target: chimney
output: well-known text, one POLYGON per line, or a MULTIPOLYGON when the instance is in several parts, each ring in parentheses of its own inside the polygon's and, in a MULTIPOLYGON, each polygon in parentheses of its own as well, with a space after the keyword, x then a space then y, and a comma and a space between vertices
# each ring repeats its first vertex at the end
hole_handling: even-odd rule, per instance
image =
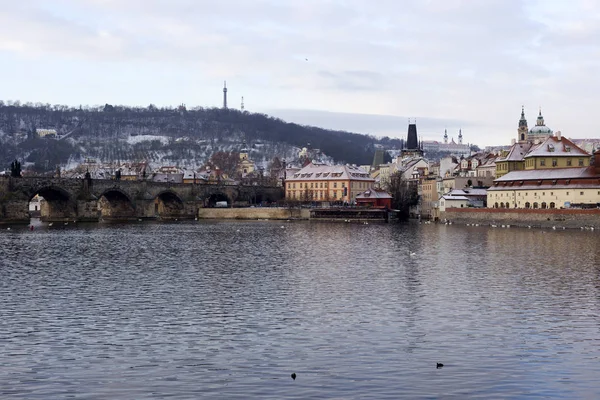
POLYGON ((556 134, 557 140, 560 141, 561 141, 562 137, 561 136, 561 131, 557 131, 556 134))

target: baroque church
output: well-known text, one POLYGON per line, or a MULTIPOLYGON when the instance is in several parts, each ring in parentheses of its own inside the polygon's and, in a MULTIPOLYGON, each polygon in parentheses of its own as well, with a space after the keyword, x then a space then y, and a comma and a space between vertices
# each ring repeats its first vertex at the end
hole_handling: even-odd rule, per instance
POLYGON ((520 119, 518 125, 518 142, 521 143, 531 142, 532 143, 538 143, 543 141, 547 139, 548 137, 553 136, 553 132, 550 128, 546 126, 540 108, 538 116, 536 120, 536 125, 529 130, 526 118, 524 112, 524 106, 522 106, 522 110, 520 119))

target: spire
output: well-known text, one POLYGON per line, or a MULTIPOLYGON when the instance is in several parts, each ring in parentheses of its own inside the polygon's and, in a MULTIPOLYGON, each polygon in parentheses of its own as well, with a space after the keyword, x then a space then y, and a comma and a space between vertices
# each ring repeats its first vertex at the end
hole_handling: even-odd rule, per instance
POLYGON ((223 108, 226 109, 227 109, 227 92, 226 81, 224 81, 223 96, 223 108))
POLYGON ((447 144, 448 140, 447 129, 445 129, 444 132, 444 137, 443 135, 444 141, 444 143, 447 144))
POLYGON ((539 110, 539 114, 536 120, 536 126, 543 126, 545 125, 543 115, 542 117, 541 108, 540 106, 539 110))
POLYGON ((459 144, 462 144, 462 140, 463 138, 462 134, 462 130, 463 129, 459 128, 458 141, 459 144))
POLYGON ((519 122, 519 127, 527 127, 527 121, 525 117, 524 110, 524 106, 522 106, 522 110, 521 115, 519 122))

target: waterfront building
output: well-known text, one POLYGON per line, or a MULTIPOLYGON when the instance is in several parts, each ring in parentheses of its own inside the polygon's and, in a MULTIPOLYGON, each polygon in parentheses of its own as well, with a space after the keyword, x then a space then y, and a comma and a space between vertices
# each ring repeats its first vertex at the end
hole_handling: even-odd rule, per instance
POLYGON ((326 202, 337 202, 354 203, 357 195, 373 187, 375 180, 365 171, 357 166, 349 165, 327 165, 310 163, 292 175, 288 175, 285 181, 285 198, 288 200, 326 202))
MULTIPOLYGON (((547 147, 539 152, 537 156, 532 157, 534 161, 529 162, 529 168, 510 172, 496 179, 493 186, 488 189, 487 200, 487 208, 515 208, 534 209, 582 207, 600 207, 600 149, 594 153, 593 165, 589 164, 589 158, 581 155, 582 150, 578 148, 567 151, 565 145, 561 143, 551 151, 547 147), (570 153, 562 158, 558 157, 557 152, 570 153), (569 159, 574 166, 566 166, 569 159), (547 165, 540 165, 543 159, 547 165), (573 160, 577 161, 576 165, 573 160)), ((543 143, 562 141, 559 136, 543 143)))
POLYGON ((445 212, 447 208, 463 208, 469 206, 470 202, 468 198, 464 196, 455 196, 445 195, 440 198, 439 203, 439 212, 445 212))
POLYGON ((357 206, 375 208, 381 208, 392 209, 392 197, 387 191, 380 189, 372 188, 360 193, 356 197, 356 202, 357 206))
POLYGON ((440 191, 442 179, 438 176, 431 176, 421 182, 420 196, 421 206, 421 214, 422 218, 431 219, 435 219, 436 215, 435 209, 438 208, 438 202, 441 195, 440 191))

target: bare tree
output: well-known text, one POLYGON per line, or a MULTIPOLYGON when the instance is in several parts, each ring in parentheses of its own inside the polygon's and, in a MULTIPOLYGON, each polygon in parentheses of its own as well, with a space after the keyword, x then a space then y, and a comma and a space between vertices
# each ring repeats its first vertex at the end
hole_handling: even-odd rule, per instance
POLYGON ((398 171, 389 176, 389 181, 386 186, 386 190, 393 196, 392 204, 395 209, 399 210, 399 219, 404 220, 408 219, 410 206, 416 205, 418 201, 417 182, 406 179, 401 172, 398 171))

